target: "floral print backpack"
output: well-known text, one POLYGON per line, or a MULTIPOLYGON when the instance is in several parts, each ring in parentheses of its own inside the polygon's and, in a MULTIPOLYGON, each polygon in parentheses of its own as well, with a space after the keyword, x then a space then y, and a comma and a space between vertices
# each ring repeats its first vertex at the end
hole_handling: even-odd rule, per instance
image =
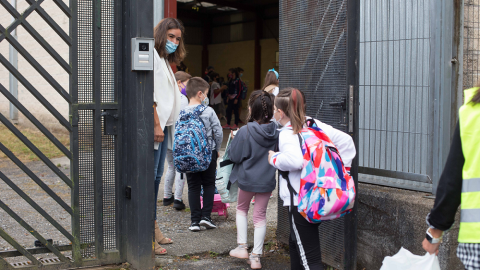
POLYGON ((204 171, 208 168, 211 162, 212 154, 212 149, 208 142, 206 129, 204 124, 200 117, 202 113, 207 107, 202 105, 198 105, 193 112, 181 111, 178 119, 175 125, 174 141, 172 153, 173 152, 174 165, 177 171, 181 173, 192 173, 204 171))
MULTIPOLYGON (((351 211, 355 203, 356 192, 353 178, 347 172, 337 149, 330 139, 315 123, 313 119, 307 121, 308 126, 302 129, 298 136, 302 151, 304 164, 301 174, 300 187, 298 197, 298 211, 305 219, 311 223, 318 223, 325 220, 332 220, 343 216, 351 211)), ((292 187, 288 178, 288 172, 279 172, 287 181, 291 196, 291 205, 293 205, 293 196, 298 194, 292 187)))

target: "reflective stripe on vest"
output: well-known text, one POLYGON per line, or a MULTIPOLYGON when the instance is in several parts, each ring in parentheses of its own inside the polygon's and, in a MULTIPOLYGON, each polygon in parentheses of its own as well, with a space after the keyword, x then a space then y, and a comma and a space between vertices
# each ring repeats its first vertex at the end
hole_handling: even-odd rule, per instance
POLYGON ((461 212, 459 236, 458 241, 462 243, 480 243, 480 104, 476 105, 469 103, 479 88, 466 89, 464 93, 465 104, 460 108, 459 115, 460 134, 462 146, 462 150, 465 160, 462 172, 462 179, 461 212))

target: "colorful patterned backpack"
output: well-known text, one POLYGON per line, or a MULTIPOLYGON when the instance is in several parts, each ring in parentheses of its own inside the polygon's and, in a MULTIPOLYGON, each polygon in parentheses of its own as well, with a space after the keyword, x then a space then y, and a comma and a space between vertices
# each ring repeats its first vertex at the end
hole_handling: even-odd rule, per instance
POLYGON ((204 171, 208 168, 211 162, 212 154, 212 149, 208 142, 206 129, 204 124, 200 117, 202 113, 207 107, 202 105, 198 105, 193 112, 187 112, 186 110, 182 110, 175 125, 174 141, 172 153, 173 152, 174 165, 177 171, 181 173, 192 173, 204 171))
MULTIPOLYGON (((343 216, 351 211, 355 203, 356 192, 353 178, 347 173, 342 160, 335 146, 330 139, 315 123, 312 118, 307 121, 308 127, 302 129, 298 135, 302 151, 304 163, 301 175, 300 186, 298 200, 298 211, 305 219, 311 223, 318 223, 325 220, 332 220, 343 216)), ((279 172, 287 181, 291 196, 291 205, 293 205, 293 194, 298 195, 291 185, 285 172, 279 172)))

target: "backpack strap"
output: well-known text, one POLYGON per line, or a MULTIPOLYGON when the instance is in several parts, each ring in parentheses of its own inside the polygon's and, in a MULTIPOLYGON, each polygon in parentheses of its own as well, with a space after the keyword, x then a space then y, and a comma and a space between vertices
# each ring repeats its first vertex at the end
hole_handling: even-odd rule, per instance
POLYGON ((199 105, 194 109, 193 113, 198 117, 200 116, 207 107, 208 106, 199 105))

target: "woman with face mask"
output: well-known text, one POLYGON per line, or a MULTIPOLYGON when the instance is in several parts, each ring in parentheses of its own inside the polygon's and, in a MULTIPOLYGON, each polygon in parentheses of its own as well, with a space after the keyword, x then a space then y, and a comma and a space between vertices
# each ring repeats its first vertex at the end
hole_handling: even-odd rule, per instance
POLYGON ((154 110, 154 173, 155 177, 154 181, 155 203, 155 255, 167 254, 167 251, 159 245, 162 244, 169 244, 173 241, 163 236, 156 221, 157 203, 158 191, 167 153, 168 145, 172 145, 173 139, 174 125, 178 117, 181 107, 181 94, 171 67, 171 65, 179 65, 186 55, 185 46, 183 42, 184 30, 183 24, 178 19, 172 18, 165 18, 158 23, 154 30, 155 47, 154 60, 154 100, 153 104, 154 110))

